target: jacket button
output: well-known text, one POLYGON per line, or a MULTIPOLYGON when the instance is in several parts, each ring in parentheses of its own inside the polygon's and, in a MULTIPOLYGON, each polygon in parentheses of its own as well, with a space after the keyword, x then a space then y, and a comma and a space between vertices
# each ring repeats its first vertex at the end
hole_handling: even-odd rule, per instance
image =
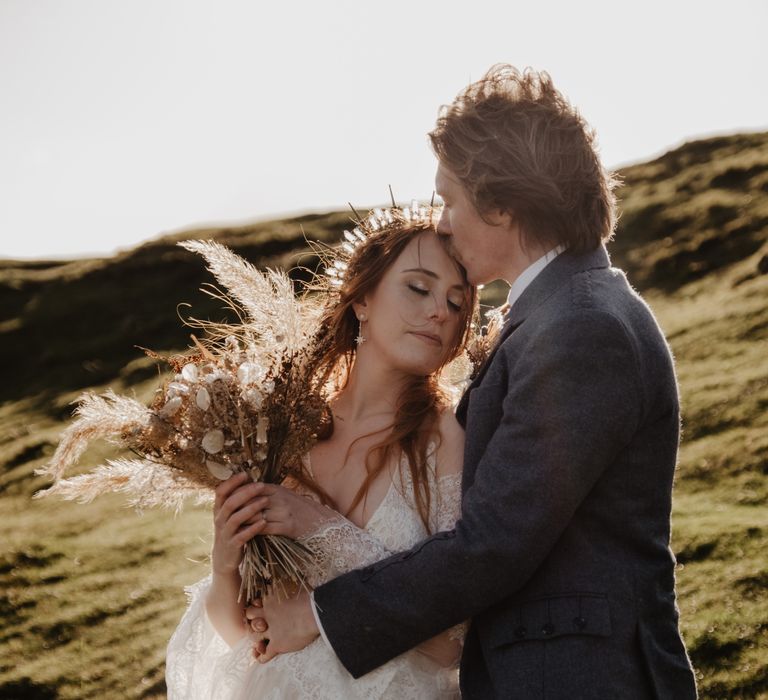
POLYGON ((525 627, 523 626, 519 626, 514 630, 514 634, 516 638, 520 639, 524 639, 527 635, 527 631, 525 627))
POLYGON ((546 636, 550 636, 554 633, 555 629, 553 625, 550 623, 546 623, 542 628, 542 634, 546 636))
POLYGON ((586 619, 580 616, 574 618, 573 622, 576 629, 581 630, 585 629, 587 625, 586 619))

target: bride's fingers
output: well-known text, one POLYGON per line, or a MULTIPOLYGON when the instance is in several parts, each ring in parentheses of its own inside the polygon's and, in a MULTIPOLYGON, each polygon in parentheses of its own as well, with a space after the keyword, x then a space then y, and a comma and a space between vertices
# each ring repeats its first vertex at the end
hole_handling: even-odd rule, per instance
POLYGON ((265 522, 264 527, 259 534, 266 535, 275 535, 292 536, 294 528, 291 522, 276 522, 268 521, 270 522, 265 522))
POLYGON ((263 615, 264 615, 263 611, 260 608, 250 607, 245 609, 245 619, 249 625, 254 622, 258 619, 264 619, 263 615))
POLYGON ((289 508, 282 504, 276 504, 275 506, 266 508, 267 514, 267 520, 271 522, 283 522, 289 520, 291 517, 291 512, 289 508))
POLYGON ((235 533, 232 538, 234 542, 241 545, 245 544, 255 536, 264 534, 264 530, 267 524, 265 521, 262 520, 242 528, 235 533))
POLYGON ((268 508, 280 508, 290 509, 292 504, 294 504, 299 500, 306 498, 285 487, 277 485, 269 485, 275 490, 265 494, 269 501, 268 508))
POLYGON ((223 524, 227 522, 234 513, 253 500, 256 496, 260 495, 257 488, 257 484, 250 483, 250 484, 241 485, 228 496, 214 516, 214 522, 218 524, 223 524))
POLYGON ((271 511, 287 511, 288 505, 285 498, 278 494, 269 496, 265 496, 265 502, 264 509, 271 511))
POLYGON ((262 482, 248 482, 249 477, 245 475, 245 483, 239 484, 234 481, 234 476, 222 483, 227 484, 233 480, 233 488, 220 486, 216 488, 222 488, 222 493, 228 494, 222 503, 215 518, 225 521, 229 519, 233 513, 239 510, 244 506, 259 498, 267 499, 275 494, 275 488, 281 488, 271 484, 266 484, 262 482))
POLYGON ((296 523, 290 511, 282 508, 276 508, 265 510, 265 527, 261 534, 268 535, 283 535, 291 537, 295 536, 296 523))
POLYGON ((274 645, 270 645, 268 640, 264 640, 257 645, 260 653, 257 659, 258 663, 267 663, 277 656, 277 653, 275 649, 274 645))
POLYGON ((267 650, 268 644, 263 640, 259 640, 253 647, 253 653, 254 657, 257 661, 260 660, 261 656, 265 654, 267 650))
POLYGON ((268 624, 264 618, 259 617, 251 620, 250 622, 250 626, 253 631, 259 633, 265 633, 268 629, 268 624))
POLYGON ((227 521, 227 526, 233 529, 236 529, 244 524, 256 522, 262 518, 258 516, 265 508, 266 504, 263 498, 259 498, 246 504, 231 514, 227 521))
POLYGON ((263 482, 254 482, 254 496, 261 496, 270 497, 277 493, 279 489, 284 488, 274 484, 270 484, 263 482))
POLYGON ((245 614, 248 619, 252 619, 262 614, 261 609, 263 606, 262 600, 258 598, 250 602, 249 606, 245 610, 245 614))
POLYGON ((214 509, 218 511, 229 496, 238 488, 247 482, 251 478, 245 473, 238 473, 220 483, 215 490, 215 498, 214 509))
POLYGON ((260 498, 244 505, 236 511, 230 516, 229 521, 233 523, 242 524, 248 521, 255 521, 254 515, 255 516, 261 513, 264 509, 264 503, 260 498))
POLYGON ((250 602, 249 609, 252 608, 262 608, 263 606, 263 601, 261 597, 257 597, 259 598, 256 598, 250 602))
POLYGON ((262 534, 289 534, 292 530, 293 522, 289 513, 283 509, 277 508, 273 509, 269 508, 263 508, 251 514, 249 518, 242 523, 241 527, 260 522, 264 523, 265 529, 262 534))

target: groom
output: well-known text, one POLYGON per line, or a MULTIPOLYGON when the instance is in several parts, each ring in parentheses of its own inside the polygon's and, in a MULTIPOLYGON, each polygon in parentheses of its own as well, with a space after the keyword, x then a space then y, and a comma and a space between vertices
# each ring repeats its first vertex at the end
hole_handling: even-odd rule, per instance
POLYGON ((679 436, 679 409, 676 381, 669 349, 648 307, 629 286, 622 272, 611 267, 603 244, 612 234, 616 214, 612 180, 601 166, 590 129, 545 75, 497 65, 443 109, 430 139, 439 161, 435 188, 446 204, 438 227, 475 285, 502 279, 510 282, 509 309, 496 349, 461 400, 456 415, 466 429, 462 515, 454 530, 438 533, 411 549, 322 585, 300 603, 292 648, 301 648, 321 632, 345 667, 357 678, 458 622, 471 619, 461 662, 460 677, 463 698, 664 699, 684 700, 697 697, 694 677, 678 629, 673 556, 669 548, 671 495, 679 436))

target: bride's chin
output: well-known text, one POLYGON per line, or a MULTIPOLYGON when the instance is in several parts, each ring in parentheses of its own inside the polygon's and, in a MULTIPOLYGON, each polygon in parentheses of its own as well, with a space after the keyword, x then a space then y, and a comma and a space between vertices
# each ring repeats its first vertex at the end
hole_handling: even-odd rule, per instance
POLYGON ((397 348, 395 352, 390 352, 382 354, 382 358, 391 371, 410 377, 423 377, 432 374, 438 370, 442 363, 442 353, 438 352, 422 352, 416 353, 412 352, 404 353, 401 348, 397 348))
POLYGON ((435 362, 413 361, 414 362, 407 363, 400 367, 399 369, 409 376, 416 377, 424 377, 434 373, 440 365, 435 362))

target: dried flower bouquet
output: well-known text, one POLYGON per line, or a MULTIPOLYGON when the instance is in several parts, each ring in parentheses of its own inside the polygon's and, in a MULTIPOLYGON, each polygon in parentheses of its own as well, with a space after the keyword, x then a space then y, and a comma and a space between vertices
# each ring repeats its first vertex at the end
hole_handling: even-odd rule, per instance
MULTIPOLYGON (((240 317, 241 323, 231 324, 194 321, 206 334, 190 353, 168 359, 175 375, 158 390, 150 406, 111 391, 98 395, 89 392, 80 397, 75 421, 66 429, 52 459, 40 472, 54 478, 55 484, 35 496, 54 495, 86 502, 105 492, 129 493, 134 507, 165 506, 178 510, 187 498, 210 502, 216 485, 236 472, 245 471, 255 480, 279 484, 302 468, 302 456, 309 451, 327 417, 326 378, 318 376, 317 361, 324 349, 324 329, 319 326, 319 302, 295 295, 291 280, 283 272, 261 271, 216 242, 188 241, 179 245, 202 255, 226 294, 214 289, 208 293, 225 301, 240 317), (136 458, 111 460, 86 473, 64 479, 65 470, 79 460, 89 443, 99 437, 110 440, 133 452, 136 458)), ((310 563, 308 551, 291 539, 274 536, 255 537, 245 546, 241 595, 247 601, 268 590, 303 583, 302 571, 310 563)))

